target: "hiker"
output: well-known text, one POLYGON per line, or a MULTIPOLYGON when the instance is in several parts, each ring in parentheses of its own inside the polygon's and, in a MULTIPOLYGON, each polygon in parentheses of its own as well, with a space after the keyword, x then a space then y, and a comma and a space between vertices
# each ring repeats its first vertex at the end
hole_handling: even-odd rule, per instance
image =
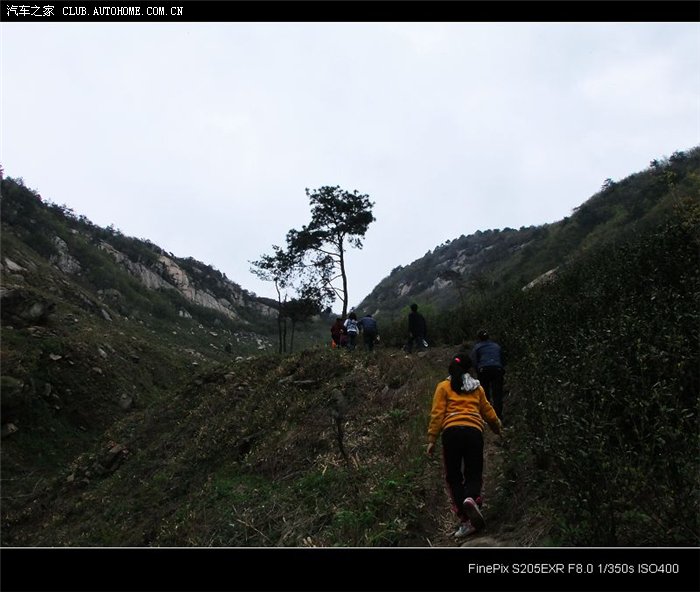
POLYGON ((503 397, 504 367, 502 350, 499 344, 489 338, 487 330, 480 330, 477 336, 478 340, 472 349, 471 356, 472 361, 477 371, 477 377, 485 391, 487 398, 494 408, 499 418, 503 420, 503 397))
POLYGON ((427 328, 425 319, 418 311, 418 305, 414 302, 410 307, 411 311, 408 315, 408 323, 409 339, 404 349, 409 353, 412 353, 414 345, 420 350, 427 347, 427 341, 425 340, 427 335, 427 328))
POLYGON ((335 323, 331 326, 330 331, 332 339, 331 344, 331 348, 337 348, 341 346, 341 339, 344 329, 343 320, 339 317, 335 319, 335 323))
POLYGON ((350 312, 347 319, 345 321, 344 326, 347 337, 347 343, 346 347, 351 351, 355 349, 356 345, 356 339, 359 331, 357 317, 355 312, 350 312))
POLYGON ((485 521, 481 511, 482 502, 481 491, 484 460, 483 456, 484 448, 483 429, 485 420, 494 433, 501 434, 502 425, 495 411, 487 399, 482 386, 468 373, 472 365, 468 354, 460 354, 453 357, 449 365, 449 376, 438 384, 434 393, 428 431, 427 455, 432 455, 437 438, 441 434, 445 475, 451 500, 452 510, 460 520, 460 525, 454 536, 460 538, 468 536, 484 528, 485 521))
POLYGON ((363 337, 363 341, 365 346, 368 351, 373 351, 375 343, 378 339, 378 326, 377 321, 373 318, 372 314, 367 314, 358 321, 358 327, 359 327, 363 337))

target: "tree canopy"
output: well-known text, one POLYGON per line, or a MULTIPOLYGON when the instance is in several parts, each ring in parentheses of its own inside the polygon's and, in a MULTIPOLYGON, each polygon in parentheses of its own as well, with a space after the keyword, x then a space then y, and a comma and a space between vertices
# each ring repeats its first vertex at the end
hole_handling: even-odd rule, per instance
POLYGON ((288 250, 296 259, 300 268, 307 272, 304 283, 318 285, 328 298, 339 298, 342 304, 342 313, 343 317, 347 314, 348 300, 348 286, 345 256, 346 249, 350 247, 361 249, 363 245, 363 240, 369 226, 375 219, 372 212, 373 204, 367 195, 361 194, 356 190, 351 192, 343 190, 338 186, 324 186, 312 191, 306 188, 311 210, 311 222, 300 230, 291 229, 287 235, 288 250))
POLYGON ((369 226, 375 219, 372 213, 373 204, 367 195, 361 194, 356 190, 349 192, 337 186, 324 186, 314 190, 306 189, 311 211, 311 221, 299 230, 291 229, 286 235, 287 250, 273 245, 274 255, 263 255, 254 265, 253 273, 268 281, 274 281, 279 295, 280 288, 293 287, 306 298, 313 293, 320 307, 337 299, 341 300, 343 317, 347 315, 348 299, 348 285, 345 256, 348 247, 362 249, 363 240, 369 226))

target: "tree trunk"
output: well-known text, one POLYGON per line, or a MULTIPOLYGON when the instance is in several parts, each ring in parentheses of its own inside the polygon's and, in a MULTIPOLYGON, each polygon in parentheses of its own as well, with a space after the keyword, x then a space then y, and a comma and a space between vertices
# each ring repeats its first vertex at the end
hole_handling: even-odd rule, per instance
POLYGON ((348 289, 344 258, 343 238, 341 236, 338 242, 339 262, 339 266, 342 279, 342 291, 343 295, 342 300, 343 307, 342 308, 342 317, 344 320, 347 316, 348 298, 348 289))

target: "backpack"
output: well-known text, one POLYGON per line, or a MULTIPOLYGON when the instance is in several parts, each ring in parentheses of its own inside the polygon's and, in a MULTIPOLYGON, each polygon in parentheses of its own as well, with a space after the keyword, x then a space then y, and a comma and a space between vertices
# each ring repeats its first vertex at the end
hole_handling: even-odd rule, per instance
POLYGON ((346 322, 346 329, 348 334, 357 334, 358 330, 357 321, 356 321, 352 319, 348 319, 346 322))

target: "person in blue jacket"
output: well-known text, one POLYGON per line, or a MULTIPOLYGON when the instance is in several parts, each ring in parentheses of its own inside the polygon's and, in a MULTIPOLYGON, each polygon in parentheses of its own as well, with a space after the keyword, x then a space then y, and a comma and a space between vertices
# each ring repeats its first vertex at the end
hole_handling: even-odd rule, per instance
POLYGON ((358 321, 358 326, 362 334, 365 347, 369 351, 373 351, 373 349, 378 337, 378 324, 371 314, 367 314, 358 321))
POLYGON ((505 370, 501 345, 490 339, 487 330, 480 330, 477 336, 477 341, 472 350, 471 355, 472 361, 477 371, 477 377, 486 392, 487 398, 492 405, 499 419, 503 420, 503 387, 505 370))

